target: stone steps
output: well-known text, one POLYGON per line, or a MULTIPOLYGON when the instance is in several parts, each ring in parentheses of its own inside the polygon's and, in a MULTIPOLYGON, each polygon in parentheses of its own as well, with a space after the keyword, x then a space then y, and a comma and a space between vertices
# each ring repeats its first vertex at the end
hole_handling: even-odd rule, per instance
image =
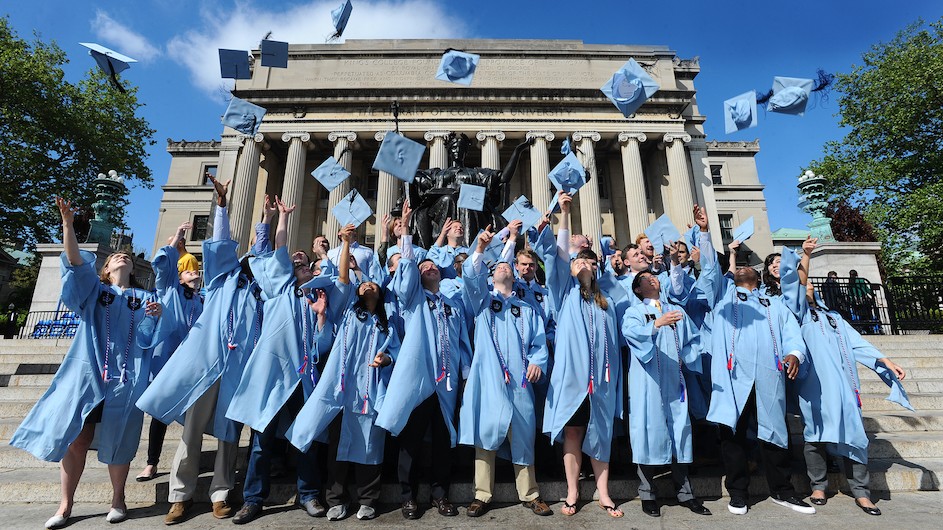
MULTIPOLYGON (((4 443, 0 448, 0 470, 23 469, 58 469, 60 465, 56 462, 47 462, 34 457, 27 452, 4 443)), ((200 461, 202 467, 212 469, 218 442, 214 437, 204 435, 203 448, 200 461)), ((161 464, 164 469, 169 468, 176 452, 179 439, 168 439, 163 443, 160 459, 161 464)), ((147 442, 143 440, 131 464, 131 469, 143 469, 147 460, 147 442)), ((96 451, 89 451, 86 461, 86 469, 105 469, 107 465, 99 462, 96 451)), ((248 444, 246 440, 240 444, 240 452, 237 461, 241 462, 245 460, 248 444)))
MULTIPOLYGON (((0 444, 7 444, 12 437, 16 429, 22 421, 22 417, 0 418, 0 444)), ((183 427, 181 424, 175 422, 167 426, 165 437, 165 444, 171 443, 175 443, 182 437, 183 427)), ((141 442, 143 446, 149 438, 149 423, 151 420, 149 416, 145 416, 145 421, 142 429, 141 442)), ((244 427, 241 432, 241 443, 247 444, 250 438, 250 429, 244 427)))
MULTIPOLYGON (((869 412, 893 412, 905 410, 897 404, 886 400, 887 392, 879 394, 861 394, 862 410, 869 412)), ((943 394, 937 393, 909 393, 908 396, 912 406, 918 411, 934 411, 943 410, 943 394)))

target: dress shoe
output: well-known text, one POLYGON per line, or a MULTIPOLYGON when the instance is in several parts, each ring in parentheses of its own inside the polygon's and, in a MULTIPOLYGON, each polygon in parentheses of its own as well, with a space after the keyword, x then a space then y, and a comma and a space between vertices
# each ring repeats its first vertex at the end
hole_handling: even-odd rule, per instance
POLYGON ((712 515, 709 509, 705 507, 701 501, 697 499, 691 499, 678 503, 682 506, 688 508, 692 512, 699 515, 712 515))
POLYGON ((115 508, 111 508, 105 518, 106 522, 114 524, 122 522, 126 520, 128 515, 127 513, 127 509, 115 508))
POLYGON ((316 497, 300 503, 300 504, 305 510, 309 516, 314 517, 324 517, 326 513, 326 509, 319 501, 316 497))
POLYGON ((232 520, 234 524, 238 524, 239 525, 249 523, 258 517, 262 510, 261 504, 249 503, 245 503, 235 515, 232 520))
POLYGON ((63 515, 57 514, 52 517, 45 522, 45 528, 50 529, 56 529, 64 527, 67 523, 69 519, 69 515, 63 515))
POLYGON ((218 519, 224 519, 232 516, 232 509, 228 502, 224 500, 225 501, 216 501, 212 503, 212 508, 213 516, 218 519))
POLYGON ((869 507, 863 506, 856 498, 855 500, 856 505, 860 508, 866 513, 870 515, 877 516, 881 516, 881 510, 875 506, 869 507))
POLYGON ((647 515, 654 517, 660 517, 660 510, 656 500, 642 500, 642 511, 647 515))
POLYGON ((149 481, 155 478, 157 473, 156 466, 148 465, 142 472, 135 477, 136 482, 144 482, 149 481))
POLYGON ((456 516, 458 513, 457 509, 454 506, 446 497, 443 497, 439 499, 432 499, 432 504, 437 510, 440 515, 445 516, 456 516))
POLYGON ((466 511, 466 515, 470 517, 479 517, 485 514, 490 508, 490 502, 483 501, 478 499, 474 499, 468 507, 466 511))
POLYGON ((548 516, 553 514, 553 512, 547 504, 539 497, 538 497, 531 501, 522 502, 524 507, 531 510, 535 515, 542 516, 548 516))
POLYGON ((410 520, 415 520, 420 518, 418 503, 414 500, 408 500, 403 503, 401 509, 403 517, 410 520))
POLYGON ((822 498, 810 497, 809 500, 810 503, 816 506, 822 506, 826 505, 828 499, 824 497, 822 498))
POLYGON ((172 503, 171 507, 164 520, 165 525, 173 525, 182 522, 185 518, 187 512, 193 503, 192 499, 184 501, 172 503))

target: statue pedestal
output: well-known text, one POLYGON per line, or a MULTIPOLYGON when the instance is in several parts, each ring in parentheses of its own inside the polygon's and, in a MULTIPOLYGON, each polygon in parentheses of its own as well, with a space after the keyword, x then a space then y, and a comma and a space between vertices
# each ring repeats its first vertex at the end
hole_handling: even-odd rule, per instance
POLYGON ((875 284, 883 284, 877 262, 877 255, 881 249, 881 244, 877 242, 833 242, 822 243, 814 250, 811 259, 811 276, 824 278, 829 271, 836 271, 839 277, 847 277, 849 270, 853 269, 857 271, 859 276, 875 284))

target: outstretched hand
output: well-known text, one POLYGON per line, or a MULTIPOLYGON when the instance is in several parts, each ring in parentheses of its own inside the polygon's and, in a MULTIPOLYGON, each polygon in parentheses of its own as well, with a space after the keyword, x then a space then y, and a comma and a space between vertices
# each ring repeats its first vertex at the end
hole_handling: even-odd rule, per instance
POLYGON ((72 207, 72 203, 64 198, 56 196, 56 204, 60 212, 61 217, 64 224, 72 225, 74 221, 74 217, 78 210, 78 209, 72 207))
POLYGON ((218 197, 217 202, 218 206, 225 207, 227 202, 227 198, 228 188, 232 180, 227 180, 224 184, 211 175, 206 175, 213 184, 218 197))
POLYGON ((266 194, 264 198, 263 209, 263 223, 268 224, 273 216, 279 211, 277 205, 272 203, 269 195, 266 194))
POLYGON ((356 228, 353 224, 349 224, 340 229, 338 234, 341 241, 349 243, 353 240, 353 236, 355 232, 356 228))
POLYGON ((654 327, 659 328, 665 326, 673 326, 683 318, 682 312, 677 310, 673 310, 667 312, 663 314, 654 321, 654 327))
POLYGON ((493 239, 495 234, 491 232, 491 225, 488 225, 478 236, 478 240, 476 252, 483 253, 493 239))
POLYGON ((277 195, 275 199, 279 212, 283 215, 290 214, 296 209, 296 205, 287 206, 284 202, 283 203, 277 195))
POLYGON ((569 214, 572 200, 572 196, 569 194, 561 191, 559 194, 559 198, 558 200, 560 207, 562 213, 569 214))
POLYGON ((806 240, 802 243, 802 248, 805 255, 810 256, 815 248, 817 247, 817 238, 812 238, 811 236, 807 236, 806 240))
POLYGON ((700 206, 695 204, 693 210, 695 223, 700 229, 700 231, 704 232, 708 231, 708 219, 706 213, 706 209, 700 206))

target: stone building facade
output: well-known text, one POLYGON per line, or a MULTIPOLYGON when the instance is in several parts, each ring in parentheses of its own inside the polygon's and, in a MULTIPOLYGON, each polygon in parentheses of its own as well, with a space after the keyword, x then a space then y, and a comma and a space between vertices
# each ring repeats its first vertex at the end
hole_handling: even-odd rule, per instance
POLYGON ((328 212, 354 186, 378 214, 360 228, 362 243, 375 243, 379 216, 389 211, 403 191, 402 182, 370 168, 384 134, 395 128, 390 103, 399 103, 399 131, 429 146, 422 167, 447 166, 445 139, 450 132, 464 133, 478 142, 466 159, 466 165, 501 169, 516 144, 530 137, 535 139, 512 180, 510 196, 527 195, 535 205, 548 205, 552 192, 546 174, 561 159, 560 144, 568 136, 592 179, 575 197, 572 218, 574 233, 612 235, 622 247, 664 212, 682 231, 691 220, 693 203, 706 205, 714 228, 714 246, 721 249, 732 228, 753 215, 757 227, 746 260, 757 264, 772 248, 766 205, 754 158, 759 150, 758 142, 722 142, 706 140, 694 82, 700 68, 697 59, 684 60, 664 46, 589 45, 579 41, 509 40, 350 40, 338 45, 290 45, 288 69, 253 66, 251 79, 236 81, 234 94, 268 109, 257 136, 246 136, 224 127, 220 140, 192 142, 168 140, 167 150, 173 157, 160 211, 154 250, 185 220, 195 223, 189 250, 199 257, 201 239, 209 237, 213 192, 205 174, 232 181, 230 212, 233 238, 246 250, 265 194, 281 196, 286 203, 300 205, 290 220, 289 247, 308 249, 313 238, 322 233, 336 243, 337 222, 328 212), (598 90, 629 57, 638 61, 661 87, 631 118, 625 118, 598 90), (480 54, 481 59, 471 88, 435 80, 439 60, 447 47, 480 54), (351 171, 353 176, 329 194, 309 173, 332 154, 351 171))

